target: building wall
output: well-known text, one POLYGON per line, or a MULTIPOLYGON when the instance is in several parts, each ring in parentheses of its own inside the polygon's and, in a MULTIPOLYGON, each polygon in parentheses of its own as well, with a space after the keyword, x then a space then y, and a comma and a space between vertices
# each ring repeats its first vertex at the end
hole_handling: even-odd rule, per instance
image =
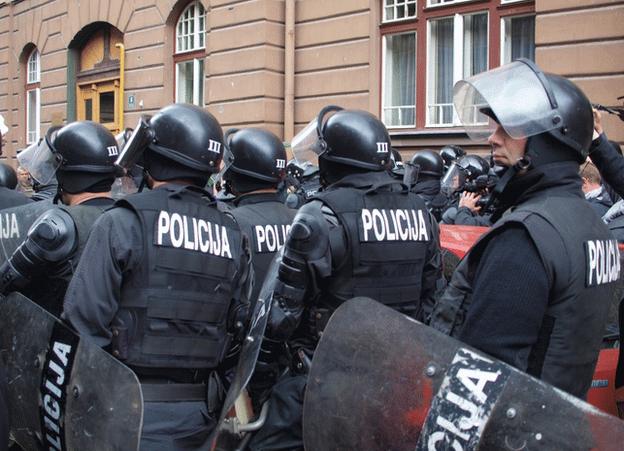
MULTIPOLYGON (((536 0, 536 62, 546 71, 566 76, 579 85, 593 103, 599 103, 606 106, 624 106, 624 101, 616 98, 624 95, 624 1, 619 0, 536 0)), ((624 123, 615 116, 602 112, 605 131, 609 137, 624 146, 624 123)))
MULTIPOLYGON (((0 109, 10 129, 3 155, 12 157, 25 141, 24 50, 29 44, 35 44, 41 53, 41 135, 51 124, 64 123, 68 117, 68 47, 80 31, 93 22, 107 22, 123 33, 126 51, 125 106, 130 94, 135 98, 135 109, 125 109, 125 126, 133 127, 141 113, 152 113, 175 99, 174 61, 175 23, 188 0, 24 0, 15 2, 0 2, 0 109)), ((266 127, 284 138, 285 133, 285 0, 201 0, 207 12, 204 100, 207 109, 216 115, 225 128, 240 126, 266 127)), ((381 95, 381 0, 295 0, 294 99, 293 113, 295 133, 316 116, 322 106, 330 103, 367 110, 379 115, 381 95)), ((570 77, 584 89, 592 101, 613 106, 623 104, 615 98, 624 94, 624 0, 536 0, 536 60, 544 69, 570 77)), ((393 135, 394 145, 407 151, 426 146, 439 147, 447 142, 470 144, 458 127, 443 137, 435 130, 417 130, 393 135)), ((624 144, 624 128, 617 118, 605 114, 605 126, 610 136, 624 144)))

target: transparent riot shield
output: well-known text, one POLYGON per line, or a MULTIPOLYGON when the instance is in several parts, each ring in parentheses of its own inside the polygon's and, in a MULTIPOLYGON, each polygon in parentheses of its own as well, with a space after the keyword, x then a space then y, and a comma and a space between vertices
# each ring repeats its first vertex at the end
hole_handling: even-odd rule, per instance
POLYGON ((5 298, 0 298, 0 350, 8 375, 9 412, 11 435, 24 450, 49 449, 73 451, 94 450, 138 450, 144 408, 139 381, 131 370, 97 346, 80 338, 59 320, 21 294, 13 293, 5 298))
POLYGON ((39 201, 6 209, 0 210, 0 266, 10 257, 20 244, 24 241, 31 226, 44 212, 55 207, 50 201, 39 201))
POLYGON ((356 298, 343 304, 333 315, 325 329, 314 356, 305 396, 303 426, 305 448, 311 450, 512 450, 620 450, 624 441, 624 422, 572 396, 467 346, 368 298, 356 298))
POLYGON ((219 446, 220 436, 225 430, 224 424, 227 416, 250 380, 255 368, 270 312, 274 288, 283 251, 279 251, 275 255, 258 296, 251 319, 247 335, 241 349, 234 377, 228 390, 212 442, 212 447, 219 446))

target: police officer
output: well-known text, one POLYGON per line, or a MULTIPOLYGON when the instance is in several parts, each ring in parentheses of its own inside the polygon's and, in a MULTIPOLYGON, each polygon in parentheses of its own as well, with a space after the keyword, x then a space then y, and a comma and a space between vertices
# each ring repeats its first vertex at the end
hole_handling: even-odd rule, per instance
POLYGON ((17 183, 17 175, 14 169, 10 166, 4 163, 0 163, 0 209, 10 208, 32 202, 32 200, 27 196, 15 190, 17 183))
POLYGON ((620 268, 617 243, 584 198, 578 173, 579 164, 585 161, 592 137, 592 111, 590 103, 580 89, 563 77, 544 73, 531 61, 519 60, 508 65, 477 75, 459 83, 455 88, 455 106, 471 137, 480 123, 488 123, 487 116, 495 121, 496 129, 486 131, 494 162, 507 168, 493 192, 497 199, 494 226, 471 250, 457 268, 443 296, 436 305, 431 320, 432 326, 576 396, 584 398, 590 385, 600 346, 605 323, 620 268))
POLYGON ((17 289, 56 316, 60 316, 65 290, 77 264, 92 225, 105 209, 112 206, 111 188, 116 176, 114 162, 119 153, 114 136, 102 125, 89 121, 70 123, 47 138, 44 146, 39 147, 37 157, 30 160, 41 165, 28 168, 45 179, 58 178, 57 196, 58 207, 42 202, 33 203, 5 211, 8 230, 2 236, 3 248, 9 247, 15 242, 21 242, 17 250, 0 269, 2 292, 17 289), (21 230, 13 231, 13 217, 21 230), (34 225, 29 227, 35 217, 34 225))
POLYGON ((440 149, 440 155, 444 162, 444 170, 445 172, 449 169, 453 162, 466 155, 465 150, 459 146, 455 145, 448 145, 440 149))
POLYGON ((429 210, 438 222, 440 221, 443 213, 448 202, 447 196, 441 192, 441 179, 444 174, 444 162, 441 156, 433 150, 425 149, 414 154, 410 161, 416 174, 415 182, 412 186, 412 192, 421 196, 424 200, 429 210))
POLYGON ((287 196, 285 202, 286 206, 293 209, 298 209, 316 194, 321 189, 319 170, 317 166, 308 161, 304 161, 300 163, 295 160, 291 160, 287 166, 287 183, 292 190, 287 196))
POLYGON ((486 195, 490 178, 489 173, 490 166, 485 159, 477 155, 465 155, 452 164, 442 180, 442 191, 446 193, 451 200, 442 216, 442 222, 446 224, 481 226, 491 226, 490 213, 482 212, 478 201, 486 195))
MULTIPOLYGON (((320 334, 334 310, 343 302, 355 296, 369 296, 414 318, 421 319, 426 305, 431 305, 441 269, 437 224, 428 212, 422 198, 410 192, 407 186, 390 175, 390 138, 383 123, 368 112, 329 106, 319 112, 312 147, 305 149, 320 152, 318 159, 323 190, 299 210, 295 218, 284 250, 267 332, 269 339, 288 340, 295 367, 305 371, 320 334)), ((267 425, 252 440, 252 449, 266 449, 267 442, 279 437, 289 444, 288 449, 296 449, 300 436, 301 404, 305 377, 288 375, 278 381, 270 401, 267 425), (273 409, 273 405, 286 406, 281 410, 273 409)), ((293 148, 295 156, 301 149, 293 148)))
POLYGON ((231 129, 225 133, 225 147, 231 154, 231 160, 223 175, 225 193, 232 193, 235 197, 232 203, 233 208, 229 210, 241 229, 249 237, 252 253, 252 264, 254 271, 255 281, 251 299, 256 299, 274 255, 284 245, 296 211, 287 207, 281 200, 277 188, 285 180, 286 152, 282 142, 271 132, 255 128, 231 129))
POLYGON ((219 370, 228 370, 219 366, 233 350, 244 332, 249 302, 250 279, 248 248, 236 222, 217 208, 215 198, 203 189, 212 173, 218 172, 223 154, 223 135, 220 125, 211 114, 194 105, 176 104, 163 108, 148 121, 142 120, 118 161, 127 168, 143 152, 148 191, 127 196, 101 216, 95 224, 65 299, 64 316, 81 335, 108 349, 118 358, 136 372, 142 385, 144 401, 144 419, 140 449, 149 450, 178 450, 199 449, 215 425, 224 391, 219 370))

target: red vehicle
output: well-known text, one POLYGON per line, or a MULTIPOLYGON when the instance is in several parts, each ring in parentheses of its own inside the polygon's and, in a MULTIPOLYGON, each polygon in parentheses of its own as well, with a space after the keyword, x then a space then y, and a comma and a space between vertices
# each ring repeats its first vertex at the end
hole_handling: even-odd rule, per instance
MULTIPOLYGON (((610 414, 617 416, 615 377, 619 354, 619 348, 608 347, 601 350, 590 390, 587 399, 589 403, 610 414)), ((465 255, 472 246, 489 228, 484 227, 447 225, 442 224, 440 228, 440 235, 441 247, 447 251, 444 256, 445 268, 445 274, 448 278, 459 260, 465 255)), ((620 254, 624 257, 624 245, 620 245, 620 254)), ((624 404, 624 392, 621 395, 620 403, 624 404)), ((624 419, 624 411, 620 413, 620 417, 624 419)), ((624 391, 624 386, 618 391, 624 391)))

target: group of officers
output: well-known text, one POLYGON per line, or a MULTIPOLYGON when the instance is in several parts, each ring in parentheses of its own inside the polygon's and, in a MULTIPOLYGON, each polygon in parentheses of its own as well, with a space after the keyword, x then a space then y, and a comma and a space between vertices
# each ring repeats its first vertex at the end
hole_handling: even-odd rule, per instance
MULTIPOLYGON (((470 136, 487 136, 495 164, 503 168, 493 191, 491 227, 461 262, 449 281, 443 279, 438 225, 430 201, 410 185, 419 179, 394 174, 390 138, 384 124, 370 113, 331 106, 323 108, 293 151, 298 161, 317 159, 320 189, 297 210, 287 207, 279 189, 286 176, 287 158, 283 144, 272 132, 254 128, 228 130, 224 135, 218 121, 204 109, 184 104, 169 105, 139 125, 122 150, 107 129, 90 121, 70 123, 47 137, 37 151, 50 153, 46 161, 59 183, 54 206, 37 207, 38 218, 21 244, 0 269, 3 292, 19 290, 57 316, 83 337, 107 350, 135 372, 145 390, 141 450, 199 450, 213 430, 259 293, 273 258, 281 248, 278 275, 272 275, 272 307, 250 391, 256 409, 268 401, 268 419, 246 446, 252 450, 302 449, 301 412, 307 372, 316 345, 331 314, 343 301, 365 295, 583 399, 590 386, 608 310, 615 292, 615 278, 604 274, 619 274, 619 259, 607 259, 608 249, 618 245, 583 197, 578 170, 590 150, 608 152, 602 134, 595 139, 591 104, 577 86, 562 77, 544 73, 530 61, 520 60, 462 81, 455 87, 455 107, 470 136), (115 162, 136 174, 137 163, 145 190, 114 201, 110 189, 121 170, 115 162), (216 181, 230 200, 219 202, 207 187, 216 181)), ((610 155, 602 153, 605 166, 614 164, 610 155)), ((16 208, 33 209, 32 203, 16 208)))

